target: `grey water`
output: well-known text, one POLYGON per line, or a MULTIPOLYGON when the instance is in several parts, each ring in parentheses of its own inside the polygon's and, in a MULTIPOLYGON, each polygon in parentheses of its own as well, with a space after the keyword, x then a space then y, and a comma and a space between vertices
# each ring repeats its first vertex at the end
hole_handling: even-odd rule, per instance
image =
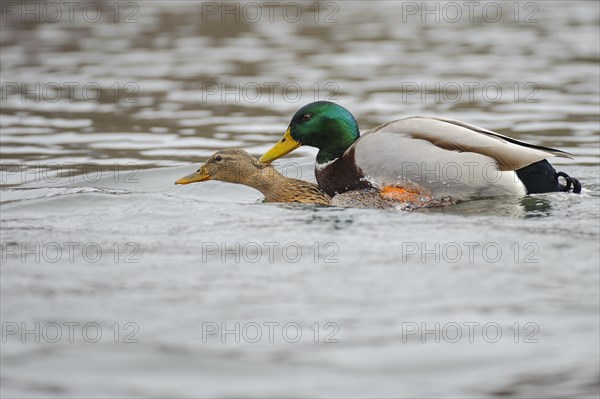
MULTIPOLYGON (((64 3, 2 2, 0 77, 2 92, 0 119, 1 191, 1 397, 371 397, 598 397, 600 388, 600 279, 599 2, 472 2, 472 15, 463 3, 323 1, 269 4, 244 2, 90 1, 68 8, 64 3), (280 138, 295 110, 314 100, 334 100, 354 113, 362 130, 405 116, 424 114, 451 117, 529 142, 572 152, 573 159, 550 159, 554 166, 581 180, 583 194, 556 193, 475 201, 442 208, 409 212, 263 203, 261 194, 249 188, 215 181, 176 187, 173 181, 191 172, 216 149, 241 146, 258 157, 280 138)), ((276 163, 287 176, 313 181, 314 150, 303 147, 276 163)))

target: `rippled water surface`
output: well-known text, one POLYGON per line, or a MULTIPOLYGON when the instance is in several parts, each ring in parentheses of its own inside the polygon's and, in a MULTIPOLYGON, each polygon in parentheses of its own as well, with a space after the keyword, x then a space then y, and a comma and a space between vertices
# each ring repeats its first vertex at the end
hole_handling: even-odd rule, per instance
MULTIPOLYGON (((475 6, 472 19, 430 1, 433 14, 425 14, 417 2, 309 2, 275 6, 230 2, 230 15, 221 2, 83 2, 56 22, 43 3, 28 3, 40 21, 25 17, 21 2, 3 2, 1 33, 1 238, 2 397, 297 396, 479 397, 484 396, 559 397, 599 397, 599 239, 600 235, 599 128, 599 6, 597 2, 496 2, 503 12, 495 23, 493 10, 475 6), (217 182, 178 186, 173 183, 218 149, 236 146, 259 156, 281 136, 295 110, 316 99, 336 101, 353 112, 363 130, 403 116, 427 114, 456 118, 526 141, 570 151, 575 159, 552 159, 554 166, 580 179, 584 188, 581 196, 561 193, 468 202, 444 208, 408 212, 333 208, 261 203, 261 194, 249 188, 217 182)), ((313 181, 314 150, 302 148, 277 163, 284 174, 313 181)))

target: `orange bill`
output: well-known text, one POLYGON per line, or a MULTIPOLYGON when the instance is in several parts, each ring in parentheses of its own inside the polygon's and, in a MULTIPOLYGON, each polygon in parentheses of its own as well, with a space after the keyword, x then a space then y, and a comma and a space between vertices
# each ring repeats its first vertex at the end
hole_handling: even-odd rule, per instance
POLYGON ((203 165, 199 170, 191 174, 181 178, 176 181, 175 184, 179 184, 183 185, 196 182, 200 182, 208 180, 210 180, 210 176, 207 172, 205 166, 203 165))

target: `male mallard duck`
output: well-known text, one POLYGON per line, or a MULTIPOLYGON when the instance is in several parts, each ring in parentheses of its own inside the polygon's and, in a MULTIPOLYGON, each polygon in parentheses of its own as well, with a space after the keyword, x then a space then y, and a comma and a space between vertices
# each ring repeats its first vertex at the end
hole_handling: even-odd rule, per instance
POLYGON ((578 180, 556 171, 545 159, 553 156, 571 158, 570 154, 559 150, 525 143, 480 127, 449 119, 416 116, 401 119, 380 125, 360 135, 356 120, 350 112, 337 104, 325 101, 319 101, 304 106, 294 115, 284 136, 260 158, 261 162, 270 163, 302 145, 318 147, 315 170, 318 184, 329 196, 347 191, 375 187, 390 193, 397 191, 398 196, 416 192, 436 198, 450 197, 456 200, 463 200, 504 195, 518 195, 571 190, 578 193, 582 190, 578 180), (558 177, 564 177, 566 186, 559 183, 558 177))
POLYGON ((242 149, 231 148, 218 151, 214 154, 195 172, 176 181, 175 184, 186 184, 211 180, 215 180, 246 185, 259 191, 264 195, 267 202, 288 202, 307 203, 345 207, 368 208, 391 208, 396 202, 390 197, 386 198, 385 193, 380 194, 378 190, 362 190, 350 191, 332 198, 321 190, 316 184, 283 176, 272 166, 262 163, 242 149))

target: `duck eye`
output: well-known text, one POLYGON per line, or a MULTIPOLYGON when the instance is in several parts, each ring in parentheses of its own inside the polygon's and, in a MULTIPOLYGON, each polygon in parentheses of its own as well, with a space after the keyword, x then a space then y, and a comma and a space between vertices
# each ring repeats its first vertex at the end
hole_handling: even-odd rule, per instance
POLYGON ((221 162, 223 158, 221 158, 223 157, 219 155, 214 158, 216 162, 221 162))
POLYGON ((310 119, 312 115, 310 114, 305 114, 302 116, 302 120, 305 121, 309 120, 310 119))

